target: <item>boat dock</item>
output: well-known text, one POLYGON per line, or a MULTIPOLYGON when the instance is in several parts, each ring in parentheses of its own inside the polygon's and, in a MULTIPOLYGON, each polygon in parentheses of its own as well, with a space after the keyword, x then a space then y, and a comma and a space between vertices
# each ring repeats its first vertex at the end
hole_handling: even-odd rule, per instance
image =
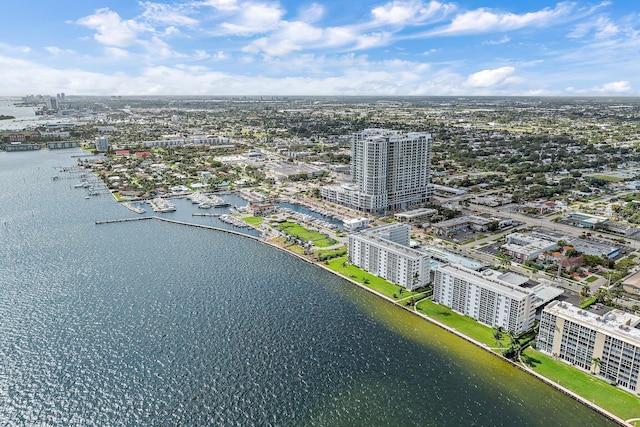
POLYGON ((138 207, 134 207, 134 206, 127 202, 124 202, 120 204, 132 212, 139 214, 142 214, 146 212, 143 208, 138 207))
POLYGON ((198 213, 194 212, 193 214, 192 212, 192 216, 210 217, 219 217, 223 214, 207 213, 198 213))

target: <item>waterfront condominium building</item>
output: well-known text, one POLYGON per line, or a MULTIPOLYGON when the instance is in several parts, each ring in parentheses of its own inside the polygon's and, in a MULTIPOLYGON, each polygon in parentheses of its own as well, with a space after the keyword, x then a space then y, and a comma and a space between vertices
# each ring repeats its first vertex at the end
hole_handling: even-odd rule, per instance
POLYGON ((413 249, 409 246, 411 226, 404 224, 393 223, 354 233, 349 235, 349 245, 348 252, 349 262, 356 266, 396 284, 404 287, 410 291, 426 285, 429 281, 429 267, 430 257, 426 253, 413 249))
POLYGON ((101 152, 105 152, 108 150, 109 144, 108 140, 108 136, 100 136, 102 137, 97 137, 95 141, 96 145, 96 150, 101 152))
POLYGON ((353 183, 349 185, 328 187, 323 188, 322 195, 325 200, 367 212, 395 211, 421 205, 429 201, 432 191, 429 183, 430 169, 431 135, 423 133, 403 133, 398 131, 379 129, 367 129, 353 136, 351 150, 351 172, 353 183))
POLYGON ((640 317, 617 310, 599 314, 584 310, 565 302, 554 301, 543 309, 537 340, 537 349, 561 360, 602 377, 611 382, 636 393, 640 391, 639 375, 640 371, 640 317))
POLYGON ((447 265, 434 269, 433 290, 433 301, 445 305, 457 312, 471 317, 479 322, 492 327, 498 326, 518 334, 533 328, 539 299, 533 290, 522 286, 528 279, 513 273, 503 273, 493 270, 487 270, 479 272, 456 265, 447 265))

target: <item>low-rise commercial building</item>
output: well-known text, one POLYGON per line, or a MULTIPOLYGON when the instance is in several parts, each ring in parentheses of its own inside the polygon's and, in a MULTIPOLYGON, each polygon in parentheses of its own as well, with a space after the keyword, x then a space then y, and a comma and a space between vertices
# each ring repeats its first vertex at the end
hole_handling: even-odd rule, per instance
POLYGON ((423 224, 431 220, 432 217, 438 213, 437 209, 429 208, 421 208, 394 214, 394 217, 400 221, 415 224, 423 224))
POLYGON ((513 219, 491 218, 487 218, 475 215, 469 215, 442 221, 433 225, 434 230, 441 235, 450 235, 465 230, 471 229, 475 231, 487 231, 491 223, 495 223, 498 228, 502 228, 510 225, 513 223, 513 219))
POLYGON ((519 233, 513 233, 505 236, 506 244, 501 247, 510 257, 523 261, 532 260, 536 259, 544 252, 557 248, 557 241, 553 241, 542 237, 531 234, 519 233))

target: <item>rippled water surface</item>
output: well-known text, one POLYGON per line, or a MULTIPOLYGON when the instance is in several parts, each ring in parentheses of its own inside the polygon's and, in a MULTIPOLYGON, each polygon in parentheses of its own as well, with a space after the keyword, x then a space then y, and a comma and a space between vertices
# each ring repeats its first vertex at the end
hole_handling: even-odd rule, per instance
POLYGON ((75 151, 0 154, 0 425, 105 425, 336 426, 583 425, 595 426, 612 424, 599 415, 493 357, 314 266, 258 242, 218 232, 153 221, 95 225, 95 220, 134 216, 107 196, 85 199, 83 189, 72 188, 80 179, 51 179, 59 165, 73 165, 75 151))

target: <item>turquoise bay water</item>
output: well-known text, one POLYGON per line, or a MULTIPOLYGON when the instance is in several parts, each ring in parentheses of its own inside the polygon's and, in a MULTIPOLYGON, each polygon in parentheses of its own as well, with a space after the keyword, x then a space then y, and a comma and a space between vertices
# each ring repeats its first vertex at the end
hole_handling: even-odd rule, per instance
MULTIPOLYGON (((84 198, 85 190, 73 188, 76 179, 52 181, 56 166, 74 164, 73 151, 0 153, 0 425, 67 425, 374 426, 414 425, 419 426, 612 425, 603 417, 480 350, 330 274, 278 250, 246 238, 152 220, 96 226, 95 220, 135 216, 107 196, 84 198)), ((184 205, 174 214, 187 219, 193 207, 184 205)))

